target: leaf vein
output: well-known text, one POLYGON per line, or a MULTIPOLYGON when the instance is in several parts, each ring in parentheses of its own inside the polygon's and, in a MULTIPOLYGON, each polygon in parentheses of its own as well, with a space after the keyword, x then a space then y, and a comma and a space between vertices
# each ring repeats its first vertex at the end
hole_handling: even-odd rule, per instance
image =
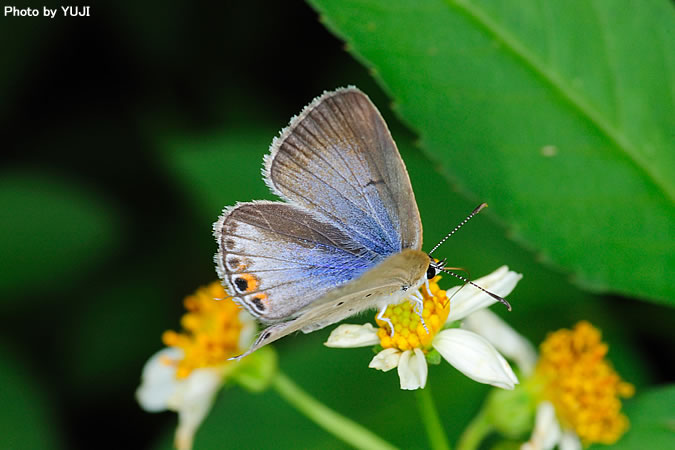
POLYGON ((623 132, 619 130, 574 89, 560 76, 549 68, 518 39, 508 31, 502 27, 486 13, 475 4, 465 0, 444 0, 447 5, 456 9, 464 14, 480 26, 484 31, 500 41, 504 48, 526 64, 537 75, 553 88, 576 109, 592 123, 611 141, 642 171, 649 177, 652 181, 666 196, 675 202, 675 185, 671 185, 672 180, 665 179, 650 167, 649 162, 623 132))

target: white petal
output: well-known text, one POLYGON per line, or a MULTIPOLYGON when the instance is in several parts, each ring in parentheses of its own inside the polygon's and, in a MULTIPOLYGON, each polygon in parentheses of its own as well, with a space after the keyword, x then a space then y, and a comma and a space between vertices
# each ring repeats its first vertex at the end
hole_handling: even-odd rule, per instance
POLYGON ((145 365, 142 371, 141 380, 141 384, 136 392, 136 398, 142 408, 149 412, 158 412, 168 409, 168 403, 170 398, 178 388, 178 381, 175 376, 176 369, 174 365, 170 364, 170 361, 180 360, 183 356, 182 349, 170 347, 161 350, 151 357, 145 365))
POLYGON ((484 337, 502 354, 516 362, 516 363, 524 375, 531 375, 537 358, 537 354, 535 348, 528 340, 513 329, 497 315, 489 310, 483 309, 475 312, 464 319, 462 323, 462 327, 475 332, 484 337))
POLYGON ((521 446, 521 450, 550 450, 557 444, 561 436, 561 430, 555 416, 555 411, 553 405, 549 402, 543 402, 538 405, 535 421, 535 426, 530 440, 521 446))
POLYGON ((222 383, 222 376, 219 370, 214 368, 195 369, 186 379, 182 389, 176 393, 170 400, 170 405, 178 411, 178 425, 175 436, 175 447, 180 450, 188 450, 192 448, 194 434, 212 407, 213 401, 222 383))
POLYGON ((419 348, 415 348, 414 351, 407 350, 401 355, 398 367, 398 372, 400 380, 400 388, 406 390, 414 390, 420 388, 424 388, 426 384, 428 369, 424 354, 419 348))
POLYGON ((582 450, 583 447, 579 438, 574 432, 570 431, 564 431, 560 440, 559 445, 559 450, 582 450))
POLYGON ((377 335, 377 331, 370 322, 363 325, 343 324, 332 331, 328 339, 323 345, 335 348, 350 348, 376 345, 380 341, 377 335))
POLYGON ((369 368, 372 368, 386 372, 398 366, 401 356, 401 352, 397 349, 392 348, 388 348, 381 351, 373 358, 369 364, 369 368))
POLYGON ((452 365, 467 376, 475 381, 506 389, 513 389, 518 382, 517 378, 506 361, 486 339, 468 330, 456 329, 447 329, 437 334, 432 343, 433 347, 452 365))
POLYGON ((181 450, 191 449, 194 434, 212 406, 213 400, 222 383, 223 378, 221 369, 215 368, 205 368, 192 371, 188 377, 183 379, 176 379, 176 367, 169 362, 180 360, 183 356, 183 350, 171 347, 164 349, 153 355, 143 368, 141 384, 136 393, 137 400, 143 409, 150 412, 155 412, 169 409, 178 412, 178 425, 175 437, 175 446, 181 450))
MULTIPOLYGON (((473 312, 491 305, 497 301, 495 299, 474 286, 467 284, 468 285, 454 287, 447 291, 447 295, 451 302, 449 315, 447 321, 449 322, 460 320, 473 312)), ((502 297, 506 297, 515 287, 523 275, 509 270, 507 266, 503 266, 492 273, 473 281, 474 283, 495 294, 502 297)))

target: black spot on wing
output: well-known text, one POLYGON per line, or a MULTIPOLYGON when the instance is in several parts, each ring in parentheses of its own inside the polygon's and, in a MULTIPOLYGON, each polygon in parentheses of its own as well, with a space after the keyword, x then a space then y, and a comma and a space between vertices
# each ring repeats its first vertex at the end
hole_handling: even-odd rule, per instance
POLYGON ((371 181, 370 179, 366 185, 366 187, 373 185, 382 184, 385 182, 381 179, 373 180, 372 178, 371 181))
POLYGON ((264 304, 263 303, 262 298, 256 296, 251 299, 251 302, 255 305, 256 309, 262 312, 264 312, 266 309, 264 304))
POLYGON ((248 286, 248 281, 245 279, 240 277, 235 279, 235 284, 237 288, 240 292, 244 292, 247 290, 248 286))

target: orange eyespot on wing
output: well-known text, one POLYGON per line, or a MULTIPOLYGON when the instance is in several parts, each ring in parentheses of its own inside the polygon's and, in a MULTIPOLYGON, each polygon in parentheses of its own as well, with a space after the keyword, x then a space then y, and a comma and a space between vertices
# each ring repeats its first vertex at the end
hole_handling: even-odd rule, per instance
POLYGON ((232 284, 236 288, 238 292, 245 293, 251 293, 257 290, 260 284, 258 278, 251 274, 244 273, 242 274, 237 274, 232 276, 232 284))
POLYGON ((243 297, 244 302, 259 312, 263 313, 268 310, 269 304, 268 295, 262 292, 257 293, 248 295, 243 297))

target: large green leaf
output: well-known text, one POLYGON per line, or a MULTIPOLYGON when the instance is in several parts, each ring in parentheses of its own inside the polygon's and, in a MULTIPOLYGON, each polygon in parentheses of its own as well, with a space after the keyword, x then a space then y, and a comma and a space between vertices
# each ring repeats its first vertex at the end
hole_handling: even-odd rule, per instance
POLYGON ((626 405, 625 411, 630 421, 630 428, 627 434, 612 448, 619 450, 639 449, 648 448, 654 450, 663 450, 675 448, 675 402, 675 385, 664 386, 637 396, 626 405))
POLYGON ((329 28, 348 42, 348 48, 369 67, 395 99, 400 115, 421 134, 424 147, 441 163, 445 173, 474 198, 490 202, 491 210, 507 222, 511 236, 538 250, 540 258, 568 269, 583 286, 598 291, 612 291, 675 303, 675 287, 671 275, 675 270, 675 148, 673 138, 675 112, 673 105, 675 58, 675 12, 667 1, 632 2, 624 1, 509 2, 501 1, 311 0, 329 28))

